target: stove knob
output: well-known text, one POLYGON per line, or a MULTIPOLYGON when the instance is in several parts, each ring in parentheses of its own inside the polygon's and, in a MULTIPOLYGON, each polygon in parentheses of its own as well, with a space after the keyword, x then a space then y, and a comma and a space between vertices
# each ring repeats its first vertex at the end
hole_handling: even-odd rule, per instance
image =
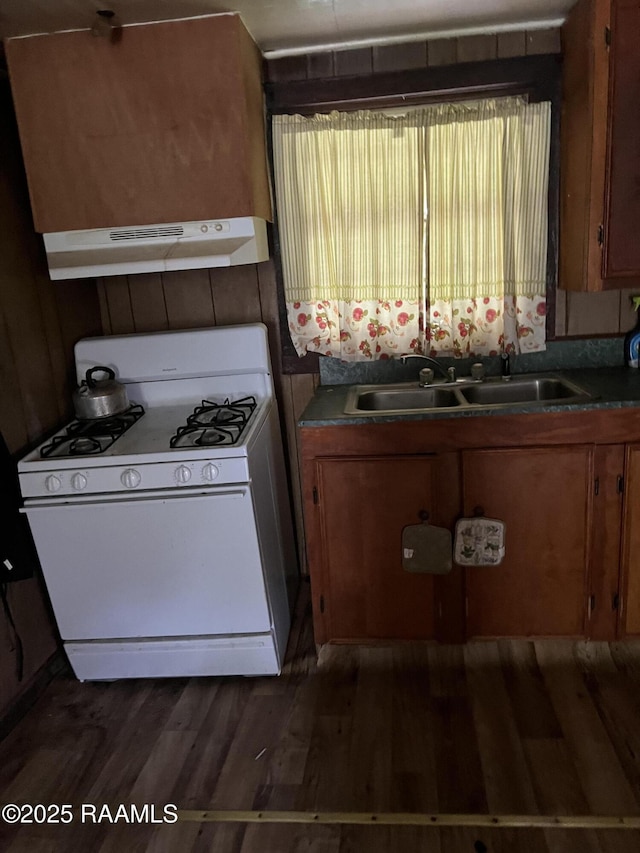
POLYGON ((61 489, 62 483, 59 477, 55 475, 48 475, 45 480, 45 486, 48 492, 53 493, 57 492, 61 489))
POLYGON ((213 482, 218 476, 220 472, 218 466, 210 462, 205 464, 202 470, 202 475, 205 481, 209 482, 213 482))
POLYGON ((175 477, 177 482, 183 484, 188 483, 191 478, 192 474, 190 468, 184 465, 180 465, 175 471, 175 477))
POLYGON ((121 476, 121 481, 124 486, 129 489, 137 488, 141 481, 141 475, 136 469, 130 468, 124 471, 121 476))
POLYGON ((81 491, 85 489, 87 485, 87 477, 81 473, 75 473, 71 479, 71 484, 73 489, 77 491, 81 491))

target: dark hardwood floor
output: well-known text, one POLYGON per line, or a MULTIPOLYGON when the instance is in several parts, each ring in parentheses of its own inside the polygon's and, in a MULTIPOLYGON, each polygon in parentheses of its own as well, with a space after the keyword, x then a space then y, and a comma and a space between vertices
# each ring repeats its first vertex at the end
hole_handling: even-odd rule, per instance
POLYGON ((640 848, 640 643, 577 643, 569 641, 502 641, 455 645, 325 646, 316 662, 306 598, 296 616, 285 672, 280 678, 211 678, 79 684, 66 671, 56 677, 31 710, 0 743, 0 804, 72 804, 72 823, 0 825, 0 850, 12 853, 139 851, 242 853, 507 853, 636 853, 640 848), (146 816, 162 821, 164 805, 175 804, 179 814, 176 823, 127 823, 147 805, 146 816), (615 818, 626 818, 630 828, 611 828, 615 818))

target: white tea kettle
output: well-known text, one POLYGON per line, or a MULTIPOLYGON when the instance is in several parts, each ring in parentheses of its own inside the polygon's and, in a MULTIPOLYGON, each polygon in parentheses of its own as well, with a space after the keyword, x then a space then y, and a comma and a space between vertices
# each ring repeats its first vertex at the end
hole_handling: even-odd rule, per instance
POLYGON ((76 418, 83 420, 90 420, 109 417, 119 414, 128 409, 130 405, 125 385, 115 380, 115 374, 112 369, 104 366, 96 366, 87 370, 85 378, 73 394, 73 401, 76 418), (102 373, 106 374, 106 378, 95 379, 95 374, 102 373))

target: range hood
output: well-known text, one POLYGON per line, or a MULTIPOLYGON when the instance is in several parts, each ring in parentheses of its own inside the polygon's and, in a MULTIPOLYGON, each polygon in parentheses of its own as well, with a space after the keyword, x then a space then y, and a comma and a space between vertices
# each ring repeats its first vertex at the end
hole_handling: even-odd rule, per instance
POLYGON ((216 267, 256 263, 267 260, 269 255, 265 220, 253 217, 230 218, 230 219, 161 224, 157 225, 84 230, 43 234, 50 276, 53 280, 216 267))

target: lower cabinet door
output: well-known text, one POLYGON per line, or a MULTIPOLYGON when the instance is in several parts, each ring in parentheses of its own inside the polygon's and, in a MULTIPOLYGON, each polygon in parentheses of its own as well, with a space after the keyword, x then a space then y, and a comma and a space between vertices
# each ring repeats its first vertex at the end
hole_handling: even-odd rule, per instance
POLYGON ((587 579, 593 452, 589 445, 539 448, 478 450, 463 452, 463 503, 466 516, 472 514, 477 506, 486 515, 506 522, 505 558, 499 566, 466 567, 467 637, 530 636, 583 636, 588 595, 587 579))
POLYGON ((322 607, 328 640, 429 639, 434 637, 434 575, 408 573, 402 566, 402 530, 406 525, 419 524, 421 511, 426 510, 432 523, 436 524, 438 519, 434 498, 437 488, 446 488, 446 484, 437 484, 436 456, 401 457, 403 456, 341 459, 325 458, 317 461, 322 549, 323 578, 322 607))

